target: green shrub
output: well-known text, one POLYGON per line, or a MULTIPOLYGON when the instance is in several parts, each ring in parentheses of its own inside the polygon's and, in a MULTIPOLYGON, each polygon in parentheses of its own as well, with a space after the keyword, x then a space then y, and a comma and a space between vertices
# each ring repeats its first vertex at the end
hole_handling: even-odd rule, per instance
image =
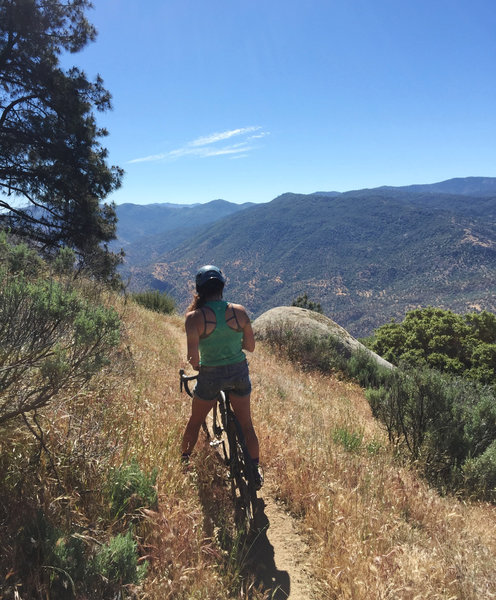
POLYGON ((153 311, 166 314, 172 314, 176 309, 176 307, 174 299, 166 293, 155 290, 150 290, 142 292, 131 294, 132 299, 139 304, 153 311))
POLYGON ((292 361, 307 369, 315 369, 325 373, 333 373, 340 372, 354 380, 364 387, 377 387, 383 384, 388 378, 392 370, 379 365, 373 356, 365 349, 351 353, 349 348, 337 337, 330 335, 326 337, 294 327, 288 322, 281 322, 268 327, 265 331, 264 339, 272 346, 284 354, 292 361))
POLYGON ((401 362, 420 368, 428 367, 457 376, 457 375, 486 384, 496 384, 496 315, 487 311, 458 315, 449 310, 428 307, 409 311, 402 323, 391 322, 378 328, 368 341, 369 347, 387 360, 398 366, 401 362))
POLYGON ((120 319, 114 309, 87 299, 71 283, 63 284, 52 279, 28 279, 22 274, 12 274, 4 270, 0 275, 0 424, 22 414, 44 406, 56 395, 62 391, 68 394, 77 389, 108 363, 112 350, 120 341, 120 319))
POLYGON ((61 275, 69 275, 73 272, 76 259, 76 254, 72 249, 65 247, 60 248, 56 256, 53 264, 55 273, 61 275))
POLYGON ((386 383, 391 373, 391 369, 380 365, 377 361, 370 353, 363 349, 354 352, 344 366, 344 370, 347 375, 358 382, 363 388, 377 388, 386 383))
MULTIPOLYGON (((41 510, 34 520, 24 528, 22 543, 26 559, 25 563, 34 572, 38 571, 43 575, 38 584, 38 590, 47 589, 46 596, 65 600, 81 597, 104 598, 117 597, 115 592, 123 585, 140 583, 146 575, 148 563, 138 564, 137 544, 132 531, 112 537, 108 543, 96 547, 83 541, 84 536, 69 532, 64 532, 51 524, 41 510)), ((30 578, 26 572, 25 578, 30 578)))
POLYGON ((146 562, 138 566, 137 545, 130 530, 124 535, 120 534, 112 538, 109 543, 102 546, 96 555, 93 562, 93 568, 96 574, 102 576, 111 585, 125 585, 135 583, 139 583, 145 577, 148 565, 146 562))
POLYGON ((390 375, 387 386, 383 386, 376 390, 367 390, 366 394, 374 414, 386 425, 391 440, 406 447, 414 460, 420 459, 421 455, 425 458, 427 453, 436 453, 436 445, 440 454, 453 446, 452 450, 459 445, 462 434, 460 422, 455 419, 452 389, 449 379, 442 377, 440 373, 432 370, 397 369, 390 375))
POLYGON ((347 428, 342 427, 336 428, 333 432, 333 441, 340 444, 346 451, 351 453, 358 452, 362 445, 363 439, 363 435, 354 431, 349 431, 347 428))
POLYGON ((494 502, 496 501, 496 440, 494 440, 488 448, 479 457, 467 459, 463 466, 463 472, 467 489, 476 493, 477 497, 494 502))
POLYGON ((315 369, 327 373, 338 371, 344 371, 346 368, 349 352, 339 339, 333 336, 325 337, 304 331, 300 328, 295 328, 289 323, 281 322, 267 328, 263 338, 273 347, 285 355, 292 361, 307 369, 315 369))
POLYGON ((155 508, 157 504, 157 492, 155 487, 158 469, 154 469, 149 475, 143 472, 134 457, 130 462, 124 464, 111 470, 109 476, 107 491, 107 495, 110 502, 112 516, 119 517, 127 513, 132 513, 141 507, 155 508))
POLYGON ((21 544, 25 553, 26 563, 33 571, 41 568, 42 579, 39 584, 48 589, 50 597, 65 599, 71 599, 77 597, 77 591, 84 587, 89 576, 88 559, 85 546, 82 540, 71 532, 67 533, 52 525, 43 512, 39 511, 34 520, 26 525, 22 533, 21 544))
POLYGON ((435 370, 423 369, 399 368, 390 374, 387 384, 377 389, 368 389, 366 394, 374 415, 385 424, 390 439, 398 448, 403 449, 424 472, 430 481, 443 488, 457 488, 462 485, 470 492, 482 492, 485 497, 493 485, 491 461, 495 451, 491 449, 496 437, 496 400, 493 390, 463 379, 450 377, 435 370))
POLYGON ((292 302, 291 306, 303 308, 314 311, 314 312, 323 313, 323 311, 320 303, 314 302, 308 299, 307 293, 302 294, 304 295, 298 297, 292 302))
POLYGON ((483 453, 496 439, 496 398, 494 392, 494 388, 476 386, 472 384, 466 384, 462 387, 465 389, 463 409, 461 417, 464 423, 464 434, 470 449, 471 456, 477 456, 483 453))
POLYGON ((28 247, 25 243, 17 244, 16 245, 9 243, 7 235, 4 231, 0 231, 0 265, 8 272, 15 274, 23 274, 30 277, 40 274, 43 268, 43 262, 36 252, 28 247))

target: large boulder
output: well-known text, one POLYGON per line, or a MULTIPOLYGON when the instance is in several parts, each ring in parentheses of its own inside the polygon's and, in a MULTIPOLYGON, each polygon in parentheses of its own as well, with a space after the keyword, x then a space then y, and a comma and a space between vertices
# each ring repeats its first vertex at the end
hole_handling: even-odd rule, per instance
POLYGON ((264 339, 268 337, 270 332, 281 328, 294 330, 295 332, 322 338, 327 338, 331 337, 338 340, 343 352, 348 358, 355 352, 362 351, 367 353, 380 365, 387 368, 394 368, 392 364, 367 348, 331 319, 320 313, 303 308, 282 306, 271 309, 260 316, 253 323, 254 332, 257 339, 264 339))

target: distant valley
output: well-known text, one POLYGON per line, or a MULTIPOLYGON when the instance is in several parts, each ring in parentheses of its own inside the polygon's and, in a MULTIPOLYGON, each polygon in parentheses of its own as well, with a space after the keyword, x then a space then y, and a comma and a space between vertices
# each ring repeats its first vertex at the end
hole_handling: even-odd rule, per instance
POLYGON ((228 276, 227 296, 245 304, 253 318, 276 305, 288 305, 299 295, 306 292, 311 300, 321 303, 324 313, 357 337, 369 335, 376 327, 394 318, 401 320, 407 310, 419 306, 435 305, 459 312, 484 309, 496 312, 496 178, 471 177, 455 179, 435 184, 379 188, 346 192, 318 192, 306 195, 286 193, 268 203, 239 205, 219 200, 199 205, 122 205, 117 207, 119 245, 127 254, 122 276, 130 280, 130 289, 156 288, 167 291, 176 298, 180 309, 184 309, 190 297, 193 277, 198 267, 206 263, 218 264, 228 276))

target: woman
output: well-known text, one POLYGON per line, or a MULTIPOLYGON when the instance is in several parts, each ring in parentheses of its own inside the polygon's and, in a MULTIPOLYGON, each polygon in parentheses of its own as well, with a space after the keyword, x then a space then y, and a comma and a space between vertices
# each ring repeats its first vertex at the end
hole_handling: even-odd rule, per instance
POLYGON ((199 371, 192 402, 192 412, 184 433, 182 445, 182 460, 187 461, 196 443, 200 428, 206 417, 215 404, 219 390, 229 390, 230 402, 243 431, 248 451, 253 461, 258 488, 263 484, 259 466, 259 445, 252 421, 250 407, 251 384, 246 356, 243 350, 253 352, 255 345, 254 335, 248 315, 244 307, 240 305, 228 303, 222 299, 225 279, 219 268, 212 265, 205 265, 196 274, 196 294, 186 314, 185 326, 187 338, 188 360, 194 369, 199 371))

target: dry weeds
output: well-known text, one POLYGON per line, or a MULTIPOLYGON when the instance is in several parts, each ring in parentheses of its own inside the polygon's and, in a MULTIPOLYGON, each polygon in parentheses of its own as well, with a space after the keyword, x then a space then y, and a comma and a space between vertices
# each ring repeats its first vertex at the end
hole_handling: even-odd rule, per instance
MULTIPOLYGON (((398 464, 388 447, 386 436, 372 416, 362 390, 355 384, 314 373, 304 373, 260 344, 250 360, 254 386, 253 409, 268 483, 298 520, 314 555, 313 566, 322 599, 385 600, 444 599, 477 600, 496 597, 496 507, 485 504, 471 504, 440 496, 419 479, 413 471, 398 464)), ((145 467, 159 466, 159 512, 150 516, 149 553, 153 558, 154 570, 144 589, 149 598, 225 598, 240 582, 235 567, 227 573, 225 551, 215 538, 211 518, 206 518, 209 493, 211 506, 218 500, 220 513, 229 498, 216 498, 213 489, 183 475, 178 458, 179 442, 189 409, 189 402, 178 390, 177 369, 185 366, 182 319, 157 316, 136 307, 130 317, 130 343, 136 370, 124 387, 123 407, 127 407, 134 430, 128 432, 128 447, 145 467)), ((215 469, 204 464, 205 456, 200 446, 197 455, 197 471, 214 473, 215 469)))
MULTIPOLYGON (((253 409, 267 484, 293 513, 312 552, 312 566, 319 589, 319 599, 386 600, 445 599, 474 600, 496 598, 496 506, 464 503, 453 498, 440 496, 419 479, 413 471, 399 465, 388 448, 386 436, 372 416, 362 390, 355 384, 313 373, 304 373, 260 344, 250 359, 253 382, 253 409)), ((154 600, 185 599, 263 598, 242 576, 235 536, 229 539, 229 497, 210 453, 199 443, 192 472, 183 472, 180 461, 180 440, 189 412, 189 398, 179 392, 178 369, 185 366, 185 342, 181 318, 156 314, 134 305, 120 306, 128 329, 120 367, 100 378, 97 385, 74 401, 71 413, 64 404, 53 408, 53 431, 49 432, 53 444, 76 444, 82 462, 118 464, 134 456, 145 471, 158 467, 158 510, 144 512, 145 521, 139 530, 141 556, 150 562, 149 575, 138 595, 154 600)), ((88 522, 98 517, 86 511, 88 522)), ((75 505, 74 518, 83 513, 75 505)))
POLYGON ((496 597, 496 507, 484 504, 466 504, 451 498, 442 498, 419 479, 415 473, 399 465, 388 448, 386 438, 371 413, 361 389, 356 385, 313 373, 302 373, 286 362, 273 356, 259 345, 251 362, 255 380, 256 416, 268 477, 290 509, 301 518, 301 526, 315 552, 314 569, 321 582, 321 598, 380 599, 487 599, 496 597))
MULTIPOLYGON (((298 520, 314 554, 313 568, 320 585, 320 598, 361 599, 455 599, 472 600, 496 597, 496 509, 492 505, 463 503, 453 498, 442 498, 409 469, 399 465, 388 448, 386 436, 372 416, 362 390, 354 384, 314 373, 304 373, 260 344, 250 360, 254 386, 253 407, 268 483, 298 520)), ((141 465, 161 467, 158 485, 161 500, 158 513, 150 517, 149 553, 154 557, 154 570, 145 587, 149 598, 227 597, 231 586, 239 585, 235 568, 225 577, 226 552, 215 538, 211 520, 205 516, 210 488, 182 475, 178 458, 179 442, 189 409, 189 401, 178 392, 177 371, 185 365, 182 319, 157 316, 140 309, 133 309, 129 334, 136 372, 126 384, 124 402, 134 426, 127 451, 137 454, 141 465)), ((201 471, 205 457, 200 446, 197 455, 197 470, 201 471)), ((220 512, 228 499, 219 498, 220 512)))

